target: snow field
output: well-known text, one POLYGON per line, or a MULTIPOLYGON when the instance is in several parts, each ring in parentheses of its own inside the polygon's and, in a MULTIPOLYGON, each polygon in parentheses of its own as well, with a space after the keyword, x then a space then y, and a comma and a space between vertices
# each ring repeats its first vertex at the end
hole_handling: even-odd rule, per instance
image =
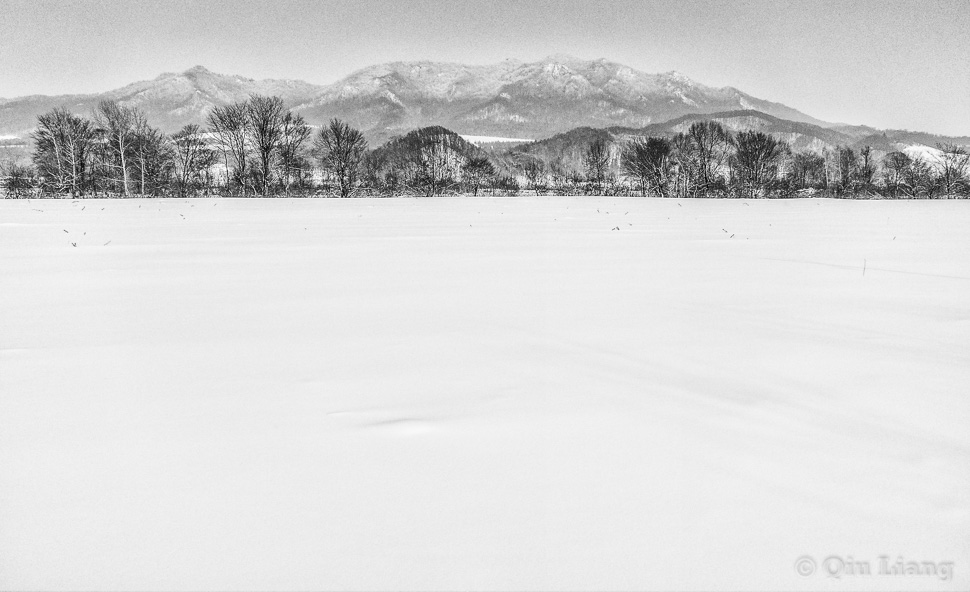
POLYGON ((0 589, 648 589, 959 590, 970 585, 970 258, 970 213, 963 202, 664 200, 555 197, 502 199, 260 200, 6 200, 0 207, 0 589), (879 555, 954 564, 953 576, 799 576, 794 563, 807 554, 820 564, 830 555, 878 564, 879 555))

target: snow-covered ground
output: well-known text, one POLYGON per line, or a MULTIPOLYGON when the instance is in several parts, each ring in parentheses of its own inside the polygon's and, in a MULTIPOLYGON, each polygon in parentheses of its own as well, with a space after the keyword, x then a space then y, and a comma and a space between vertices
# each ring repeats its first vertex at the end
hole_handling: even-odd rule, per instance
POLYGON ((921 158, 933 165, 938 163, 943 153, 939 148, 927 146, 922 144, 913 144, 906 146, 903 150, 903 152, 912 158, 921 158))
POLYGON ((563 198, 466 199, 1 201, 0 210, 0 589, 399 589, 966 590, 970 585, 970 206, 966 201, 738 201, 563 198), (900 560, 917 564, 922 575, 887 575, 900 560))
POLYGON ((533 139, 511 138, 506 137, 486 136, 465 135, 461 135, 462 138, 473 144, 508 143, 524 143, 533 142, 533 139))

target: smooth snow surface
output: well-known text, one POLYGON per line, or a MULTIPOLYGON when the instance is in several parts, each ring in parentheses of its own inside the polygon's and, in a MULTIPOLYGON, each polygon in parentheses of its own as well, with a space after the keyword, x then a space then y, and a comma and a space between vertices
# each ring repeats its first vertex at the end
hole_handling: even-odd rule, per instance
POLYGON ((918 144, 907 145, 903 150, 903 152, 912 158, 922 158, 932 165, 936 165, 938 164, 943 153, 939 148, 918 144))
POLYGON ((533 142, 533 139, 511 138, 506 137, 486 136, 463 135, 460 137, 473 144, 502 143, 522 143, 533 142))
POLYGON ((518 198, 514 199, 1 201, 0 227, 0 589, 174 590, 361 589, 967 590, 970 577, 970 201, 873 202, 518 198), (881 557, 953 565, 952 577, 879 574, 881 557), (870 564, 871 574, 830 577, 822 570, 828 557, 870 564), (818 563, 813 576, 799 576, 794 565, 804 555, 818 563))

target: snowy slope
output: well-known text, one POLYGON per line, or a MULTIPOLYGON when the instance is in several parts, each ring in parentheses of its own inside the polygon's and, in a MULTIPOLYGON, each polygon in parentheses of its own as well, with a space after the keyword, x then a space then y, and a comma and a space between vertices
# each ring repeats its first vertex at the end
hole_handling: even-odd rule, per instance
POLYGON ((786 106, 752 97, 732 87, 714 88, 701 84, 678 72, 649 74, 606 59, 586 60, 564 55, 555 55, 533 62, 506 61, 489 65, 468 65, 428 61, 387 63, 364 68, 327 87, 310 101, 294 108, 313 123, 339 117, 362 129, 369 137, 384 139, 421 126, 440 125, 469 135, 546 138, 582 126, 602 127, 615 126, 639 127, 689 114, 710 113, 753 108, 785 119, 820 124, 824 122, 786 106))
POLYGON ((970 213, 962 202, 781 201, 521 198, 513 199, 0 201, 0 589, 634 589, 957 590, 970 588, 970 238, 970 213), (911 561, 956 562, 952 577, 878 575, 879 555, 911 561), (821 568, 829 555, 872 563, 872 575, 831 578, 821 568), (820 565, 812 576, 798 576, 794 562, 807 554, 820 565))

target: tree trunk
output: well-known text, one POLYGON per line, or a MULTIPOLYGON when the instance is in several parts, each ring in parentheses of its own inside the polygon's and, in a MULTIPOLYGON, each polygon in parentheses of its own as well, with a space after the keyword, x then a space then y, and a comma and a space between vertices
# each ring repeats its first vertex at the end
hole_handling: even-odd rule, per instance
POLYGON ((124 142, 119 138, 118 146, 121 162, 124 197, 130 197, 129 184, 129 177, 127 167, 127 162, 125 157, 124 142))

